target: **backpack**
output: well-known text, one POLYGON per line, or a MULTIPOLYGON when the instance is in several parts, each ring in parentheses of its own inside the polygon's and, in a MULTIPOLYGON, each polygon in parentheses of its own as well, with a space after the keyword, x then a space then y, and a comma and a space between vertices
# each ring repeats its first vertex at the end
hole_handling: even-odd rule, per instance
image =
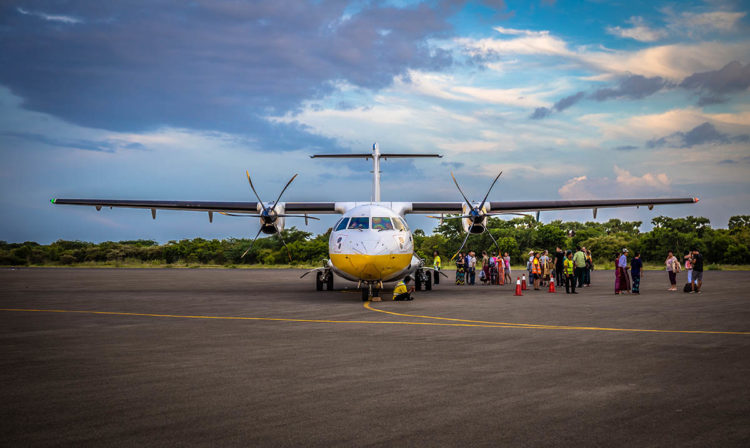
POLYGON ((684 285, 683 292, 688 293, 692 292, 692 283, 687 283, 684 285))
POLYGON ((679 261, 675 260, 673 263, 673 270, 675 274, 679 273, 681 270, 681 265, 679 261))

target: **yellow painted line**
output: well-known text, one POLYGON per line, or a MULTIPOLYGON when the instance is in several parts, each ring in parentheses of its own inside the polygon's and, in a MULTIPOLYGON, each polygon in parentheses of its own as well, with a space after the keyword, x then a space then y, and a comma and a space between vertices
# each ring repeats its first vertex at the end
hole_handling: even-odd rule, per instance
POLYGON ((399 313, 373 308, 370 302, 365 302, 364 307, 369 310, 398 316, 428 319, 442 320, 480 324, 501 326, 505 328, 546 329, 544 330, 575 330, 598 331, 627 332, 671 333, 692 334, 717 334, 740 335, 750 335, 750 332, 713 331, 709 330, 670 330, 648 329, 615 328, 599 327, 569 326, 532 324, 501 322, 483 321, 440 317, 399 313))
POLYGON ((362 324, 406 325, 439 326, 462 327, 502 328, 505 326, 493 325, 471 324, 467 323, 461 324, 454 324, 430 322, 411 322, 389 321, 343 320, 309 319, 281 318, 259 317, 224 316, 186 315, 162 314, 117 312, 103 311, 77 310, 43 309, 20 309, 0 308, 0 312, 14 312, 63 313, 97 315, 131 316, 140 317, 171 318, 192 319, 236 320, 289 322, 310 323, 362 324))

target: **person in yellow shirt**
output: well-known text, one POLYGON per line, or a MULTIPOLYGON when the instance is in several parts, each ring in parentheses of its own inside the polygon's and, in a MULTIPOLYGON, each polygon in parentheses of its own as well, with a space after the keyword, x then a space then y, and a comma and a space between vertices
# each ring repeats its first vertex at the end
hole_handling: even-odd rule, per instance
POLYGON ((563 270, 566 282, 565 285, 566 289, 566 293, 578 294, 575 290, 576 286, 575 265, 572 252, 569 249, 566 254, 566 258, 564 261, 563 270))
POLYGON ((402 281, 398 282, 393 292, 393 301, 408 301, 413 300, 411 293, 415 290, 413 286, 409 287, 408 283, 412 280, 410 276, 406 276, 402 281))
POLYGON ((433 254, 434 258, 433 257, 434 277, 433 284, 438 286, 439 282, 439 276, 440 276, 439 272, 442 268, 441 261, 441 259, 437 250, 435 250, 433 254))

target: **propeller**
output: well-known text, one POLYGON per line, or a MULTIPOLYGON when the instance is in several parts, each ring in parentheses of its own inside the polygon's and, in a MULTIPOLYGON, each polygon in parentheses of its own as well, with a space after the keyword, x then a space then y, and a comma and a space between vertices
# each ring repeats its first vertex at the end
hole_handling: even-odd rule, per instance
MULTIPOLYGON (((284 218, 288 217, 297 218, 305 218, 306 224, 309 219, 319 220, 319 218, 311 217, 306 214, 295 214, 277 213, 276 207, 286 190, 299 174, 296 174, 287 182, 279 194, 276 200, 270 203, 266 203, 263 201, 255 188, 248 171, 246 169, 246 175, 250 187, 262 208, 259 213, 240 213, 242 214, 221 212, 220 213, 227 216, 238 217, 247 217, 260 218, 262 222, 261 227, 246 250, 242 253, 241 258, 244 258, 249 252, 265 227, 270 226, 275 224, 278 218, 284 218)), ((292 259, 291 252, 286 244, 280 231, 274 227, 275 233, 287 251, 290 262, 292 259)))
MULTIPOLYGON (((469 208, 469 212, 464 215, 449 217, 445 219, 471 219, 471 224, 461 245, 457 252, 451 257, 451 262, 459 254, 464 247, 473 228, 484 220, 486 216, 492 216, 497 214, 483 212, 483 208, 494 186, 503 172, 501 171, 494 179, 483 199, 478 206, 474 206, 464 193, 456 179, 455 175, 451 172, 452 178, 459 192, 465 201, 469 208)), ((487 232, 490 236, 499 252, 499 246, 494 238, 491 234, 491 232, 487 232)), ((487 230, 485 228, 482 233, 487 230)))

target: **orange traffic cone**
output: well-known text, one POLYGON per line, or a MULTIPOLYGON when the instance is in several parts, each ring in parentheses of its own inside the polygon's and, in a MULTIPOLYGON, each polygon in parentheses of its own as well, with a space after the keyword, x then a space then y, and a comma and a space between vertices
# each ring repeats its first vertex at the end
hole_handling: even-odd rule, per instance
POLYGON ((554 293, 556 292, 555 287, 555 280, 553 276, 550 276, 549 286, 548 293, 554 293))
POLYGON ((522 296, 522 286, 520 278, 518 278, 516 284, 516 286, 514 296, 522 296))
POLYGON ((522 277, 521 284, 521 288, 522 290, 526 290, 527 288, 527 284, 525 274, 523 274, 522 277))

